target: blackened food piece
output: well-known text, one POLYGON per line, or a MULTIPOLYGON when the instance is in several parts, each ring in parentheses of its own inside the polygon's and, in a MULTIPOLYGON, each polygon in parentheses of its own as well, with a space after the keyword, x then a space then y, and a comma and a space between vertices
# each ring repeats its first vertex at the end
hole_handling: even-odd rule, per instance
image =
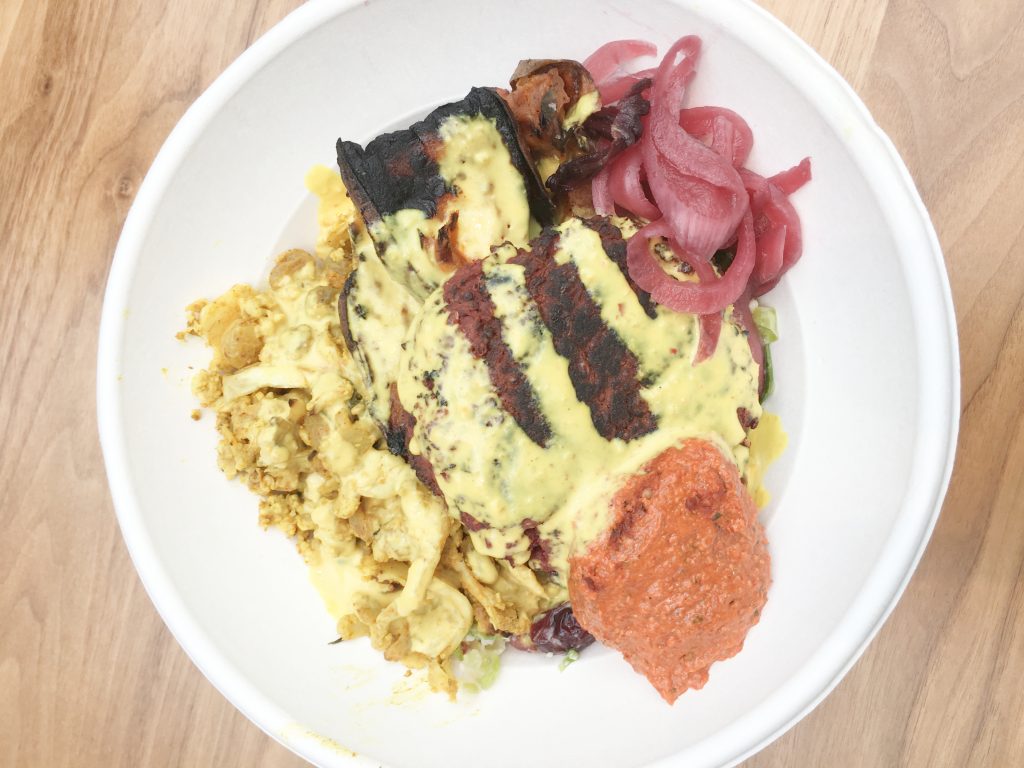
POLYGON ((438 263, 447 268, 453 269, 462 264, 468 263, 471 259, 467 258, 458 247, 458 211, 454 211, 446 223, 442 225, 438 232, 435 254, 438 263))
POLYGON ((411 208, 423 210, 429 218, 436 212, 437 202, 445 192, 445 185, 431 151, 413 129, 382 135, 371 141, 364 150, 356 143, 339 140, 337 144, 338 162, 341 176, 347 190, 368 225, 402 209, 411 208))
POLYGON ((356 269, 349 274, 339 295, 338 304, 339 319, 342 333, 346 346, 365 372, 372 375, 366 360, 362 358, 358 345, 353 334, 352 324, 349 317, 350 305, 357 319, 363 319, 366 310, 361 313, 356 313, 357 301, 353 295, 358 291, 356 269))
POLYGON ((554 213, 552 204, 521 144, 515 121, 501 97, 490 88, 473 88, 463 100, 438 107, 424 119, 405 129, 378 136, 363 148, 356 143, 339 139, 337 143, 338 164, 342 180, 368 226, 402 209, 421 209, 429 218, 435 215, 439 201, 447 192, 437 161, 442 145, 439 129, 445 119, 454 115, 481 115, 493 119, 515 167, 524 178, 531 214, 543 225, 551 224, 554 213))
POLYGON ((513 90, 522 85, 530 78, 539 76, 549 72, 556 73, 562 82, 567 100, 567 104, 574 105, 581 96, 596 90, 596 86, 588 70, 579 62, 566 59, 530 59, 520 61, 510 79, 510 85, 513 90))
POLYGON ((488 528, 489 526, 474 517, 468 513, 463 511, 460 515, 460 519, 463 525, 470 531, 475 532, 488 528))
POLYGON ((402 458, 412 467, 420 481, 436 495, 444 498, 437 483, 432 464, 423 456, 410 453, 408 447, 414 431, 416 423, 415 417, 404 409, 398 396, 397 383, 391 383, 391 398, 389 419, 385 434, 386 441, 389 449, 392 453, 402 458))
POLYGON ((637 82, 625 97, 615 105, 603 108, 589 117, 582 126, 583 131, 594 147, 588 152, 564 163, 547 179, 547 186, 555 193, 568 193, 572 188, 592 179, 604 166, 625 149, 639 140, 643 130, 642 117, 648 113, 650 105, 642 92, 652 84, 649 78, 637 82))
POLYGON ((550 559, 550 543, 542 538, 536 522, 528 518, 522 524, 524 533, 531 544, 530 551, 531 566, 537 571, 548 574, 555 574, 556 570, 552 565, 550 559))
POLYGON ((754 429, 758 426, 759 420, 751 415, 747 409, 743 407, 739 407, 737 410, 737 417, 740 424, 746 433, 754 429))
POLYGON ((481 262, 473 262, 460 268, 444 285, 444 296, 449 315, 449 322, 457 326, 469 343, 472 354, 486 363, 490 379, 504 408, 515 420, 530 439, 544 448, 551 437, 550 426, 540 409, 534 389, 503 338, 501 324, 495 315, 495 307, 486 287, 481 262))
POLYGON ((646 315, 652 319, 657 317, 657 306, 648 292, 639 287, 633 279, 628 270, 627 261, 626 241, 622 237, 620 230, 605 217, 600 215, 584 220, 584 224, 589 228, 598 233, 601 239, 603 249, 611 261, 616 265, 637 298, 646 315))
POLYGON ((527 149, 542 156, 555 150, 560 154, 566 150, 572 136, 563 126, 566 116, 584 95, 597 90, 590 74, 581 63, 571 60, 521 60, 510 80, 511 92, 504 97, 518 123, 520 134, 527 149))
POLYGON ((569 375, 578 399, 588 406, 593 424, 598 433, 607 440, 618 438, 629 441, 654 431, 658 421, 640 394, 639 363, 635 355, 601 318, 601 309, 587 292, 574 263, 557 264, 555 260, 558 241, 558 233, 550 229, 534 241, 531 251, 521 251, 511 262, 524 266, 527 287, 552 338, 555 350, 569 362, 569 375))
MULTIPOLYGON (((357 268, 349 274, 339 295, 338 310, 341 330, 347 349, 357 364, 369 391, 374 393, 374 382, 379 381, 386 384, 388 372, 377 370, 375 363, 356 339, 359 332, 360 323, 364 323, 367 317, 367 311, 364 305, 360 303, 362 290, 360 282, 365 273, 357 268)), ((393 446, 385 413, 377 403, 370 402, 370 413, 384 433, 392 452, 397 453, 393 446)))
POLYGON ((412 319, 414 307, 411 298, 405 297, 372 252, 357 254, 357 266, 348 276, 339 297, 338 310, 340 325, 346 347, 359 368, 368 397, 368 413, 385 434, 388 428, 390 399, 390 387, 397 377, 401 338, 412 319))
POLYGON ((581 626, 576 619, 569 603, 562 603, 537 617, 531 626, 530 637, 535 650, 542 652, 563 653, 571 650, 581 651, 594 642, 594 637, 581 626))

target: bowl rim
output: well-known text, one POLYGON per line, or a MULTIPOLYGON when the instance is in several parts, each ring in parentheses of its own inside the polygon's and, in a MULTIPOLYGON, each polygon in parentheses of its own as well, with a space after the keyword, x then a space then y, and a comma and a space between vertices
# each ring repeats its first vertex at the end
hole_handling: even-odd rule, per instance
MULTIPOLYGON (((785 71, 800 73, 800 92, 814 86, 819 100, 830 100, 855 116, 865 130, 859 133, 859 153, 873 157, 885 180, 893 200, 916 220, 917 228, 908 227, 903 238, 928 251, 929 280, 907 281, 912 301, 931 303, 930 312, 939 314, 945 323, 917 329, 917 338, 930 342, 932 357, 918 352, 923 395, 941 407, 918 421, 917 447, 930 440, 932 461, 915 460, 910 483, 898 517, 866 583, 832 633, 789 681, 741 718, 696 745, 650 764, 654 766, 701 765, 735 765, 765 747, 803 718, 829 694, 864 652, 896 605, 919 562, 936 523, 952 475, 961 407, 958 340, 953 302, 940 244, 912 177, 892 143, 843 76, 789 28, 751 0, 721 0, 711 9, 688 0, 669 0, 706 18, 730 19, 730 32, 740 35, 754 31, 770 41, 775 62, 785 71), (907 513, 911 495, 914 515, 907 513)), ((167 137, 142 182, 125 221, 110 268, 102 307, 97 359, 97 409, 99 437, 117 519, 131 558, 148 596, 176 640, 198 669, 234 706, 272 738, 305 759, 319 765, 381 765, 296 727, 292 719, 253 685, 211 641, 182 600, 159 559, 143 520, 128 467, 119 382, 128 295, 149 227, 169 185, 192 146, 227 101, 256 73, 299 38, 358 4, 360 0, 313 0, 289 13, 232 62, 191 105, 167 137)))

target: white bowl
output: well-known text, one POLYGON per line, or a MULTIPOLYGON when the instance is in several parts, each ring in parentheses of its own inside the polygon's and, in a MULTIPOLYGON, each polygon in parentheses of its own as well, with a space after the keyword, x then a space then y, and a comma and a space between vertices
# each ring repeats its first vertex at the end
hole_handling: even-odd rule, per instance
POLYGON ((449 766, 454 765, 723 765, 750 755, 805 715, 852 665, 898 600, 935 524, 951 468, 958 418, 958 360, 952 304, 937 239, 905 166, 860 101, 832 69, 782 25, 748 1, 720 0, 481 3, 470 0, 376 0, 370 3, 311 3, 297 10, 241 56, 188 111, 159 152, 130 212, 113 262, 103 311, 98 368, 99 424, 110 484, 123 533, 142 580, 169 628, 205 675, 259 727, 306 758, 323 765, 449 766), (775 499, 765 513, 775 577, 767 607, 740 655, 713 668, 709 685, 669 706, 615 652, 596 648, 564 673, 546 658, 509 653, 496 687, 454 703, 410 690, 393 694, 402 672, 360 642, 328 647, 334 629, 290 543, 256 525, 256 499, 216 470, 212 419, 192 423, 189 377, 209 359, 201 345, 175 341, 190 300, 217 295, 235 282, 261 281, 278 249, 312 244, 315 219, 302 179, 310 164, 332 162, 336 137, 364 141, 480 84, 503 84, 521 57, 581 57, 609 38, 644 37, 664 45, 689 32, 702 35, 706 46, 690 102, 731 106, 749 119, 757 142, 750 166, 771 173, 812 155, 815 180, 794 198, 805 225, 805 257, 770 298, 779 309, 782 340, 776 345, 777 393, 770 402, 789 430, 790 448, 768 477, 775 499))

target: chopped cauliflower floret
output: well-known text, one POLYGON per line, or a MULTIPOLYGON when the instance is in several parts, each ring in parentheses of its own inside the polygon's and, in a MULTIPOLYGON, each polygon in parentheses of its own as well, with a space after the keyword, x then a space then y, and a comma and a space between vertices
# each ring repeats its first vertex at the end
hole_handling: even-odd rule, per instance
POLYGON ((188 307, 185 333, 204 339, 214 352, 209 367, 193 376, 192 391, 202 406, 215 409, 219 434, 218 465, 229 478, 241 477, 260 498, 259 522, 294 538, 343 640, 366 636, 388 659, 427 671, 431 687, 454 695, 457 687, 450 659, 475 623, 478 633, 527 632, 533 615, 547 608, 544 589, 528 569, 479 554, 458 525, 453 524, 442 501, 419 482, 409 465, 388 451, 379 428, 366 412, 368 396, 343 340, 337 313, 339 295, 354 262, 355 238, 366 234, 336 172, 317 167, 306 182, 320 196, 319 235, 314 254, 295 249, 280 254, 270 274, 268 291, 237 284, 213 301, 197 301, 188 307))

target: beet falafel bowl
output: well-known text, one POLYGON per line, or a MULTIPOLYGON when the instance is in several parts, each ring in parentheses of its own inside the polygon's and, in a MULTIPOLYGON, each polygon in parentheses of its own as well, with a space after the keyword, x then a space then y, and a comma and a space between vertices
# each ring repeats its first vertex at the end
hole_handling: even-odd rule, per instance
MULTIPOLYGON (((468 751, 511 723, 535 734, 540 763, 570 752, 637 766, 664 757, 719 765, 754 749, 806 710, 853 660, 894 602, 934 521, 955 421, 934 441, 921 441, 921 408, 956 403, 941 366, 950 361, 943 274, 935 269, 930 232, 898 163, 873 134, 845 136, 821 102, 831 80, 796 86, 757 64, 765 53, 747 38, 677 6, 652 6, 680 36, 583 34, 578 39, 514 45, 485 71, 453 75, 425 105, 422 76, 392 71, 371 91, 406 105, 403 117, 357 88, 336 111, 324 86, 279 95, 308 43, 352 66, 323 36, 384 11, 371 5, 312 21, 311 10, 289 18, 264 47, 273 65, 237 77, 227 113, 208 94, 183 122, 185 139, 147 217, 132 213, 120 249, 134 248, 135 262, 112 273, 99 367, 104 445, 123 529, 146 586, 183 645, 224 692, 269 733, 321 764, 355 761, 349 750, 395 764, 417 764, 435 726, 468 751), (865 307, 885 298, 851 291, 848 257, 855 252, 877 275, 893 268, 882 291, 906 296, 882 318, 865 307), (578 736, 625 704, 638 743, 578 736), (270 91, 289 102, 254 138, 240 130, 270 91), (321 146, 234 161, 229 146, 252 139, 254 146, 321 146), (296 110, 324 119, 292 145, 296 110), (145 384, 147 365, 168 369, 159 388, 145 384), (557 710, 560 727, 553 730, 537 709, 557 710), (410 734, 407 745, 387 737, 397 727, 410 734)), ((729 11, 807 55, 783 32, 739 6, 729 11)), ((843 120, 868 120, 854 101, 843 120)), ((472 45, 449 31, 448 46, 472 45)))

